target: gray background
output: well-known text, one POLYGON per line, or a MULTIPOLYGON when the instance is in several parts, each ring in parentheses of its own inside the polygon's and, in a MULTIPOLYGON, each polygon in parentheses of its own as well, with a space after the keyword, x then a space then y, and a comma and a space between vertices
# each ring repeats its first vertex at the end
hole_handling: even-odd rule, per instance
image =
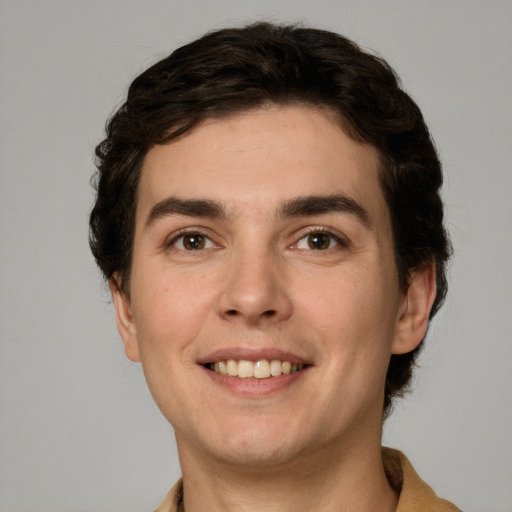
POLYGON ((341 32, 388 58, 423 110, 441 154, 446 174, 445 197, 448 222, 456 252, 450 272, 451 290, 446 305, 433 324, 412 395, 400 403, 385 429, 385 443, 405 450, 423 479, 468 512, 512 511, 512 410, 511 406, 512 324, 512 171, 512 1, 429 1, 271 0, 157 1, 0 0, 0 126, 1 132, 0 159, 0 511, 148 511, 156 507, 180 472, 171 430, 152 403, 139 367, 126 360, 115 327, 112 306, 87 248, 87 218, 93 196, 88 181, 93 171, 92 154, 108 115, 122 100, 128 84, 143 68, 207 30, 259 19, 297 21, 341 32))

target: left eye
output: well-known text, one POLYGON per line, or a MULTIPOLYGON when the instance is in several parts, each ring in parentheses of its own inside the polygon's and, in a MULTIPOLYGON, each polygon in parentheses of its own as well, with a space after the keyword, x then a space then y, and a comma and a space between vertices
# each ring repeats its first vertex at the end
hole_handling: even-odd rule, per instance
POLYGON ((330 249, 338 245, 339 245, 339 240, 331 234, 327 233, 319 232, 313 232, 303 237, 298 241, 297 246, 298 249, 303 249, 318 250, 320 251, 330 249))
POLYGON ((214 247, 214 243, 207 237, 199 233, 186 233, 176 238, 171 244, 178 249, 188 251, 194 251, 198 250, 207 249, 214 247))

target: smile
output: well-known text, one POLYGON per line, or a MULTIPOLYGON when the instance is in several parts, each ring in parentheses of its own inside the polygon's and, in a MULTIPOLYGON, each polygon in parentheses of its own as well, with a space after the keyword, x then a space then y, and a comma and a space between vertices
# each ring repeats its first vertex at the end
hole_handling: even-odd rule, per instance
POLYGON ((301 371, 305 365, 274 359, 273 360, 261 359, 254 362, 249 360, 240 359, 240 360, 229 359, 208 363, 205 365, 208 369, 220 374, 243 379, 265 379, 273 377, 278 377, 282 375, 287 375, 301 371))

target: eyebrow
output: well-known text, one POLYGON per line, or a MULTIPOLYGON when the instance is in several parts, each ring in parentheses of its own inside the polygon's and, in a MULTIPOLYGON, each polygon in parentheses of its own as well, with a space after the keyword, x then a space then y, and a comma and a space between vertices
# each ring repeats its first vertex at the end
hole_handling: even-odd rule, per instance
POLYGON ((366 209, 353 199, 342 194, 324 196, 308 196, 296 198, 286 202, 282 207, 281 212, 281 216, 285 218, 289 218, 305 216, 311 216, 331 213, 335 212, 348 213, 355 216, 365 227, 370 228, 371 226, 369 214, 366 209))
POLYGON ((173 215, 179 215, 195 217, 201 217, 218 219, 225 218, 225 211, 221 204, 211 200, 195 199, 182 199, 172 196, 161 201, 154 205, 149 214, 145 223, 146 228, 158 220, 165 217, 173 215))
MULTIPOLYGON (((282 205, 279 216, 283 218, 292 218, 327 214, 335 212, 348 213, 353 215, 364 225, 369 229, 371 225, 368 213, 362 206, 353 199, 342 194, 324 196, 302 196, 287 201, 282 205)), ((202 199, 183 199, 171 196, 155 204, 149 214, 145 223, 145 228, 164 217, 176 215, 217 219, 226 219, 226 213, 222 204, 212 200, 202 199)))

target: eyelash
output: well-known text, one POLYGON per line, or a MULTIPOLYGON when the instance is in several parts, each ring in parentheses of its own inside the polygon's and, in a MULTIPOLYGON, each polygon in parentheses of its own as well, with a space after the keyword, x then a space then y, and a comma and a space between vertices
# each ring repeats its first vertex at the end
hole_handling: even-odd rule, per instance
MULTIPOLYGON (((324 228, 316 228, 312 227, 302 234, 300 238, 293 244, 289 247, 301 250, 310 250, 316 252, 321 252, 330 251, 341 248, 347 248, 349 244, 347 240, 335 234, 331 230, 324 228), (299 249, 298 245, 312 235, 324 235, 329 237, 329 246, 332 242, 336 242, 337 247, 315 248, 310 246, 307 248, 299 249)), ((193 229, 187 228, 185 229, 173 234, 172 238, 164 244, 164 249, 168 250, 174 247, 176 249, 181 251, 191 253, 198 252, 220 246, 212 240, 212 238, 199 229, 193 229), (202 237, 206 244, 211 244, 211 247, 202 247, 195 249, 178 248, 176 245, 179 240, 183 240, 187 235, 192 236, 196 235, 197 236, 202 237)))
POLYGON ((329 237, 331 241, 333 241, 340 247, 329 247, 325 249, 314 249, 309 246, 309 250, 317 252, 321 252, 325 251, 334 250, 337 248, 347 248, 349 244, 347 240, 329 230, 325 228, 310 228, 307 232, 303 234, 299 240, 292 245, 297 246, 301 241, 306 239, 312 235, 325 235, 329 237))
MULTIPOLYGON (((205 241, 209 241, 213 246, 217 246, 210 237, 199 229, 188 229, 181 230, 176 233, 174 233, 171 239, 165 242, 164 249, 168 250, 175 246, 180 239, 183 240, 187 236, 198 236, 202 237, 205 241)), ((178 249, 176 246, 176 249, 186 252, 190 252, 190 253, 203 250, 204 249, 189 249, 189 250, 182 248, 178 249)))

